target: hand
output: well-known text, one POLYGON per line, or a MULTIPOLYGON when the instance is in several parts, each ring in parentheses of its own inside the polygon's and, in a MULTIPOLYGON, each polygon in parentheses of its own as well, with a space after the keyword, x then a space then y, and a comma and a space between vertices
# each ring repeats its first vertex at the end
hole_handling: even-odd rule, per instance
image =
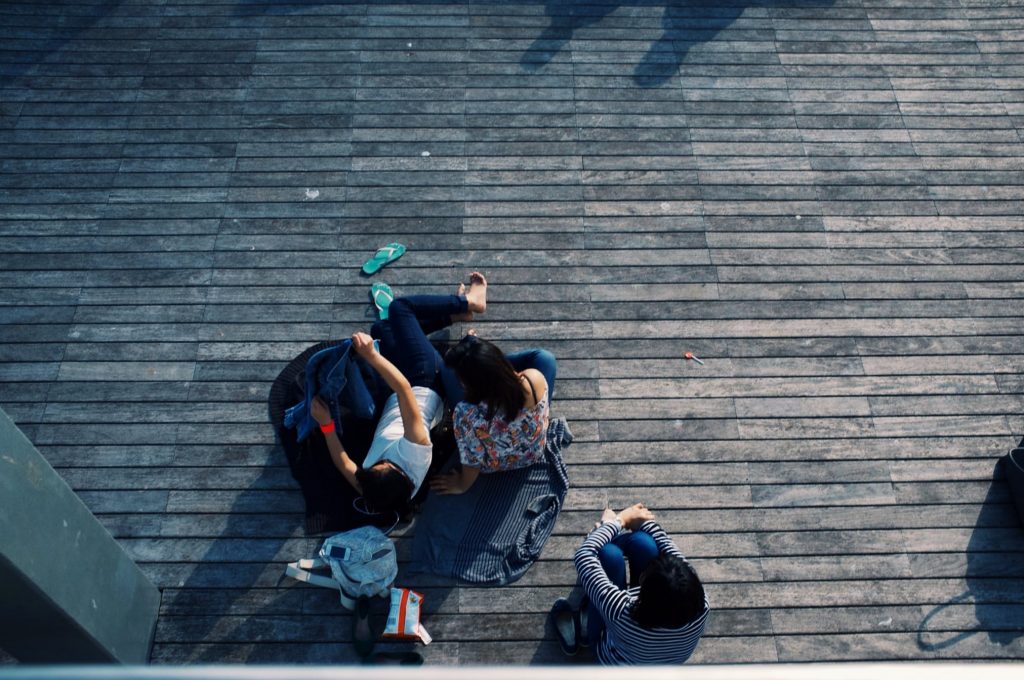
POLYGON ((618 514, 621 520, 624 528, 631 530, 637 530, 645 521, 654 519, 654 514, 641 503, 638 503, 623 510, 618 514))
POLYGON ((603 523, 607 522, 612 521, 617 518, 617 513, 609 507, 605 507, 601 516, 601 520, 594 523, 594 528, 600 527, 603 523))
POLYGON ((367 360, 376 353, 373 340, 368 334, 361 332, 356 332, 351 336, 351 340, 354 351, 360 356, 367 360))
POLYGON ((329 409, 325 402, 319 397, 319 396, 315 396, 312 402, 311 409, 311 414, 320 426, 326 425, 332 422, 333 418, 329 409))
POLYGON ((442 495, 456 495, 464 493, 466 489, 463 488, 461 482, 461 474, 454 470, 447 473, 438 475, 434 477, 430 480, 430 488, 435 492, 442 495))

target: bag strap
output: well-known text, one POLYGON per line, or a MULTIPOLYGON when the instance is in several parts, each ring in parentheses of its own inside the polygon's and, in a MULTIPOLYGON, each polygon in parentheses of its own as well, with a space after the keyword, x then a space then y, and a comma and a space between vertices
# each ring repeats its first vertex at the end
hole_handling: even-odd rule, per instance
POLYGON ((310 570, 327 566, 318 558, 316 559, 305 559, 294 562, 288 563, 285 571, 285 575, 299 581, 305 582, 316 586, 340 590, 340 584, 332 578, 312 573, 310 570))
POLYGON ((339 593, 339 598, 342 606, 351 611, 355 611, 356 601, 345 593, 341 586, 334 578, 312 573, 311 569, 328 568, 326 562, 320 558, 304 559, 286 564, 285 576, 316 586, 333 589, 339 593))

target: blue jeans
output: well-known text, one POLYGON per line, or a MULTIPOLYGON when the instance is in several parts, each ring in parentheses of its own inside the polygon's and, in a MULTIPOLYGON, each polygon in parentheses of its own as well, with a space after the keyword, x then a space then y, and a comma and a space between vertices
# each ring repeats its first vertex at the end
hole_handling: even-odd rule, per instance
MULTIPOLYGON (((626 562, 629 562, 630 588, 638 585, 640 575, 652 560, 659 555, 659 550, 652 536, 642 531, 619 534, 615 539, 601 547, 598 553, 599 560, 610 580, 619 588, 625 590, 627 586, 626 573, 626 562)), ((595 607, 591 606, 587 626, 586 634, 590 644, 597 644, 606 627, 603 617, 595 607)))
MULTIPOLYGON (((553 396, 556 374, 556 359, 552 353, 543 349, 529 349, 504 355, 516 371, 521 371, 531 368, 538 370, 545 378, 548 388, 549 404, 553 396)), ((452 370, 445 367, 441 374, 449 408, 454 408, 455 404, 465 400, 465 392, 459 380, 452 370)))
POLYGON ((395 298, 389 308, 389 319, 373 323, 370 336, 379 340, 381 354, 395 365, 412 386, 434 387, 439 372, 446 368, 440 356, 426 336, 430 333, 450 325, 452 315, 464 313, 469 309, 465 296, 455 295, 418 295, 395 298))

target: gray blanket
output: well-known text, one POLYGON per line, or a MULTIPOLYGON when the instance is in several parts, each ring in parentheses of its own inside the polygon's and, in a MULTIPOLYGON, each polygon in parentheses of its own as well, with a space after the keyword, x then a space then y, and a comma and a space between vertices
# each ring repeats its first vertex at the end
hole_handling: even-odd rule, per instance
POLYGON ((547 462, 518 470, 481 475, 466 494, 446 496, 431 493, 415 526, 412 571, 432 573, 479 585, 504 585, 518 580, 537 559, 545 542, 551 534, 568 488, 568 478, 561 451, 573 441, 565 419, 552 419, 549 425, 545 455, 547 462))

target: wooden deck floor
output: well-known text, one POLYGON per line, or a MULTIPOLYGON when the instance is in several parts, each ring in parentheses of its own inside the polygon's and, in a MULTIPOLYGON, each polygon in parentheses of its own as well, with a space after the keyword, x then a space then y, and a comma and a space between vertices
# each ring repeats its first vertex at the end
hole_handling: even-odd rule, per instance
POLYGON ((1024 537, 994 462, 1024 430, 1024 7, 1018 0, 498 1, 367 3, 159 0, 47 2, 0 1, 0 402, 164 592, 153 662, 352 661, 348 620, 329 593, 276 582, 284 561, 311 554, 317 542, 300 533, 302 502, 265 419, 268 383, 289 358, 309 344, 365 327, 371 318, 360 263, 381 243, 400 239, 410 252, 381 276, 401 293, 445 290, 471 268, 492 280, 491 308, 477 328, 506 348, 548 346, 561 360, 555 412, 568 418, 578 438, 567 455, 574 488, 542 560, 520 583, 501 589, 425 588, 434 643, 425 650, 429 663, 562 663, 544 614, 574 583, 570 552, 604 505, 646 500, 703 574, 715 612, 694 662, 1024 658, 1024 537), (686 350, 705 358, 703 368, 681 360, 686 350))

